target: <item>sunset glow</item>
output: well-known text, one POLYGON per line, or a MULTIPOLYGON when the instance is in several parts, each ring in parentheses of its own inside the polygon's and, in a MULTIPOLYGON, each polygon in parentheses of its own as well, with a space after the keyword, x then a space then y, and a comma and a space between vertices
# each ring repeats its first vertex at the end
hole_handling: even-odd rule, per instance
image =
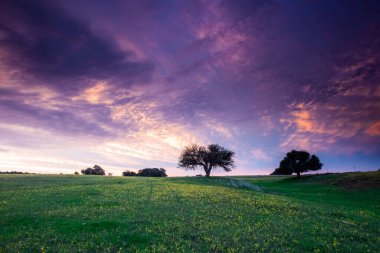
MULTIPOLYGON (((4 0, 0 4, 0 171, 12 170, 42 173, 72 173, 96 164, 100 165, 108 172, 120 175, 123 170, 136 170, 149 167, 163 167, 170 176, 199 174, 176 168, 181 148, 192 143, 203 145, 217 143, 236 152, 236 168, 228 174, 270 174, 287 152, 293 149, 304 149, 319 156, 324 164, 322 172, 362 170, 378 170, 380 165, 380 5, 375 1, 231 1, 118 1, 77 0, 53 1, 4 0)), ((219 170, 219 175, 227 174, 219 170)))

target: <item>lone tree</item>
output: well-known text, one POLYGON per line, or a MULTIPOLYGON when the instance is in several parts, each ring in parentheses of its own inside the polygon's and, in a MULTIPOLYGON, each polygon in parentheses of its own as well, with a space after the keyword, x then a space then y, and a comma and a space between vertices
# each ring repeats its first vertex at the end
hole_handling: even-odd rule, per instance
POLYGON ((85 175, 105 175, 105 173, 104 169, 101 168, 101 166, 95 165, 94 164, 93 168, 88 168, 84 170, 81 170, 81 173, 85 175))
POLYGON ((315 154, 311 155, 305 151, 299 151, 293 150, 287 153, 283 160, 281 160, 279 167, 270 175, 291 175, 295 172, 299 178, 301 173, 309 171, 316 171, 321 169, 323 165, 320 160, 315 154))
POLYGON ((187 170, 194 170, 198 167, 203 167, 207 178, 209 177, 212 169, 218 167, 222 168, 227 172, 231 171, 234 166, 234 160, 233 160, 235 153, 217 144, 211 144, 206 147, 194 144, 184 148, 179 158, 179 162, 178 166, 186 169, 187 170))

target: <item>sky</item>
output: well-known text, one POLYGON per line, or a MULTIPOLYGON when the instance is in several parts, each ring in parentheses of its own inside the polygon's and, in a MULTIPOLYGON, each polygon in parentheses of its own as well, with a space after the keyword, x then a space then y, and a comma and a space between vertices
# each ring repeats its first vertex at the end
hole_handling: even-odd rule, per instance
MULTIPOLYGON (((0 171, 13 170, 37 173, 71 173, 97 164, 115 175, 120 175, 122 171, 154 167, 164 167, 170 176, 193 175, 203 171, 189 172, 177 167, 178 158, 183 147, 193 143, 204 145, 217 143, 235 152, 236 168, 228 175, 270 174, 287 152, 293 149, 307 151, 318 156, 324 164, 321 172, 366 171, 380 168, 380 1, 320 0, 249 0, 245 1, 175 0, 104 1, 100 0, 1 0, 0 8, 0 171)), ((216 170, 214 175, 226 175, 222 170, 216 170)))

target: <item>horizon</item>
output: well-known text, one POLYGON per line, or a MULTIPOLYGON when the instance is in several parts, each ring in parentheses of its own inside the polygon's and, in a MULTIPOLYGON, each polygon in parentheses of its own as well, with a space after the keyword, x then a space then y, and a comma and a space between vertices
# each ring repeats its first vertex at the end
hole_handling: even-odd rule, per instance
MULTIPOLYGON (((70 176, 99 176, 110 177, 108 176, 115 177, 135 177, 133 176, 125 176, 121 174, 115 175, 112 171, 110 176, 109 173, 106 169, 105 171, 105 175, 87 175, 83 174, 79 171, 75 171, 72 173, 53 173, 49 174, 43 173, 39 173, 19 171, 0 171, 0 174, 6 172, 16 172, 21 173, 21 175, 36 175, 55 176, 59 175, 70 176), (74 172, 78 172, 80 174, 75 175, 74 172)), ((224 172, 224 175, 218 174, 217 175, 211 174, 211 176, 222 177, 264 177, 268 176, 279 177, 296 177, 296 174, 286 175, 282 175, 260 174, 242 174, 232 175, 227 172, 224 172)), ((303 172, 301 177, 308 176, 318 175, 331 174, 340 174, 355 173, 359 173, 376 172, 376 170, 372 170, 366 171, 355 170, 355 171, 330 172, 312 171, 303 172)), ((196 177, 196 175, 202 175, 202 177, 205 177, 204 173, 198 171, 198 173, 182 175, 167 175, 166 177, 170 178, 173 177, 173 178, 180 177, 178 178, 185 177, 196 177)), ((6 175, 12 175, 12 173, 6 173, 6 175)), ((137 172, 138 170, 133 171, 137 172)), ((16 173, 14 174, 20 175, 16 173)))
POLYGON ((0 171, 18 171, 46 174, 70 174, 98 164, 109 173, 120 174, 125 170, 136 170, 155 167, 166 169, 169 176, 190 176, 203 173, 202 169, 188 172, 176 166, 182 148, 193 143, 201 145, 216 143, 235 152, 236 168, 228 173, 217 169, 211 174, 221 176, 263 175, 272 173, 286 153, 292 150, 305 150, 318 156, 324 165, 318 173, 372 171, 380 169, 380 1, 359 2, 355 1, 238 1, 121 1, 75 0, 59 1, 5 0, 0 3, 1 14, 0 21, 0 171))

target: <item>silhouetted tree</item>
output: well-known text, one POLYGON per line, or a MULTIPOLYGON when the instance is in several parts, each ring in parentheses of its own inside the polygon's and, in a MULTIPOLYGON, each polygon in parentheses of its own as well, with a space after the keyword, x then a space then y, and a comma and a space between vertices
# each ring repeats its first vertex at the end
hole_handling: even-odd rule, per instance
POLYGON ((149 177, 167 177, 166 170, 162 168, 158 169, 159 168, 146 168, 142 170, 139 170, 137 174, 138 176, 149 177))
POLYGON ((88 168, 84 170, 81 170, 81 173, 85 175, 105 175, 105 171, 99 166, 98 165, 94 165, 93 168, 88 168))
POLYGON ((294 172, 288 171, 284 171, 279 168, 281 167, 277 168, 269 175, 290 175, 294 172))
POLYGON ((281 160, 279 167, 270 175, 291 175, 295 172, 299 178, 301 173, 309 171, 316 171, 321 169, 323 165, 320 160, 316 155, 311 155, 306 151, 299 151, 293 150, 287 153, 283 160, 281 160))
POLYGON ((231 171, 234 166, 234 152, 227 149, 217 144, 211 144, 206 147, 201 146, 194 144, 184 148, 179 158, 179 162, 178 166, 186 169, 187 170, 194 170, 199 167, 203 168, 206 174, 206 177, 209 177, 212 169, 218 167, 222 168, 227 172, 231 171))
POLYGON ((132 171, 127 170, 121 173, 123 174, 121 175, 126 176, 137 176, 137 173, 136 173, 132 171))
POLYGON ((76 171, 75 170, 74 175, 78 175, 80 174, 76 171))

